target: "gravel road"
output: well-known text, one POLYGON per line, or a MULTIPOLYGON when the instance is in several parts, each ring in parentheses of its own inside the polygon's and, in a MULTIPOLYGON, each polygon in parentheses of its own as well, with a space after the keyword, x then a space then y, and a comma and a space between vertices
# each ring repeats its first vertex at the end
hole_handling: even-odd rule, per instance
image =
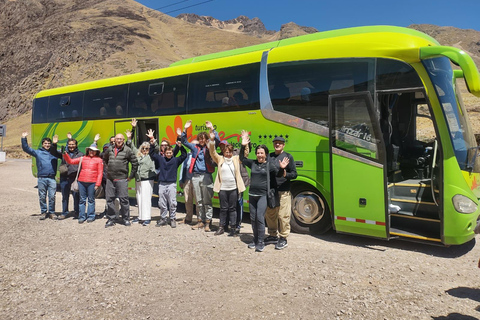
MULTIPOLYGON (((270 244, 262 254, 246 248, 252 238, 251 227, 246 220, 240 237, 215 236, 180 224, 177 228, 134 225, 127 227, 118 225, 105 230, 103 220, 80 225, 74 219, 40 221, 36 182, 30 171, 30 160, 8 160, 0 165, 0 240, 3 244, 0 253, 0 319, 314 319, 480 319, 480 294, 478 261, 480 249, 473 241, 464 245, 446 248, 400 241, 387 241, 330 233, 318 237, 294 234, 289 237, 289 247, 279 252, 270 244)), ((103 211, 105 200, 97 200, 97 212, 103 211)), ((61 195, 57 193, 57 211, 61 205, 61 195)), ((152 215, 157 219, 160 212, 155 208, 152 215)), ((132 206, 132 216, 137 216, 137 209, 132 206)), ((178 217, 184 216, 182 207, 178 217)))

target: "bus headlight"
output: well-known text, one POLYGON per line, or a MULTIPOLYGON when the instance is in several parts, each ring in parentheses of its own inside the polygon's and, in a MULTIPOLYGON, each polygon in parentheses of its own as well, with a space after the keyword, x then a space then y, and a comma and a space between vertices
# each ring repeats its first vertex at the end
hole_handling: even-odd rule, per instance
POLYGON ((457 194, 452 198, 455 209, 460 213, 465 213, 467 214, 475 212, 477 209, 477 204, 473 201, 467 197, 459 194, 457 194))

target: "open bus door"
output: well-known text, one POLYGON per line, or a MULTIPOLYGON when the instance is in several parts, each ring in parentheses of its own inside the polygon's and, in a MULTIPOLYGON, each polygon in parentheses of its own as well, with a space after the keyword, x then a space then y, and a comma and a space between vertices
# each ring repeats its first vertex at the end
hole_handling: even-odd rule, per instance
POLYGON ((368 91, 360 93, 335 95, 330 96, 329 104, 330 132, 330 151, 332 198, 332 209, 334 221, 334 226, 337 232, 360 234, 381 238, 387 238, 389 222, 387 212, 387 199, 386 180, 384 166, 384 148, 379 125, 374 109, 371 95, 368 91))
MULTIPOLYGON (((154 130, 154 137, 158 140, 158 118, 152 118, 148 119, 138 119, 133 139, 132 139, 134 144, 137 148, 144 142, 149 140, 146 134, 149 129, 154 130)), ((120 120, 114 122, 114 129, 115 135, 121 133, 126 137, 125 132, 132 129, 131 120, 120 120)), ((129 196, 133 198, 135 197, 135 179, 132 179, 129 184, 129 196)), ((154 189, 154 195, 158 195, 158 186, 159 185, 155 184, 154 189)))

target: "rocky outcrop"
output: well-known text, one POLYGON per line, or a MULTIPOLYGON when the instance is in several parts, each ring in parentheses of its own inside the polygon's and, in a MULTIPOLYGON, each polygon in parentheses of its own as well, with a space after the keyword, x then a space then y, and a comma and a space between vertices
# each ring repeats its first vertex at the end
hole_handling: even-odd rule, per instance
POLYGON ((222 30, 240 33, 243 33, 254 36, 259 37, 271 36, 275 34, 275 31, 270 31, 266 29, 263 23, 259 18, 255 18, 251 19, 247 17, 242 15, 234 19, 227 20, 225 21, 219 20, 210 16, 201 16, 194 14, 189 14, 185 13, 177 16, 176 18, 186 21, 190 23, 200 25, 216 28, 222 30))

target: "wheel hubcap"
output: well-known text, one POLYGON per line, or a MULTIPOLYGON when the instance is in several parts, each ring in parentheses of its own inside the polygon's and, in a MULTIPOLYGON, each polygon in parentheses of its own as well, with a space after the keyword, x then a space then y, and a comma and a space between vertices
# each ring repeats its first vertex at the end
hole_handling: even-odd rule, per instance
POLYGON ((316 193, 309 191, 299 192, 294 198, 293 201, 293 213, 298 221, 305 224, 314 224, 322 219, 325 212, 325 205, 323 201, 316 193))

